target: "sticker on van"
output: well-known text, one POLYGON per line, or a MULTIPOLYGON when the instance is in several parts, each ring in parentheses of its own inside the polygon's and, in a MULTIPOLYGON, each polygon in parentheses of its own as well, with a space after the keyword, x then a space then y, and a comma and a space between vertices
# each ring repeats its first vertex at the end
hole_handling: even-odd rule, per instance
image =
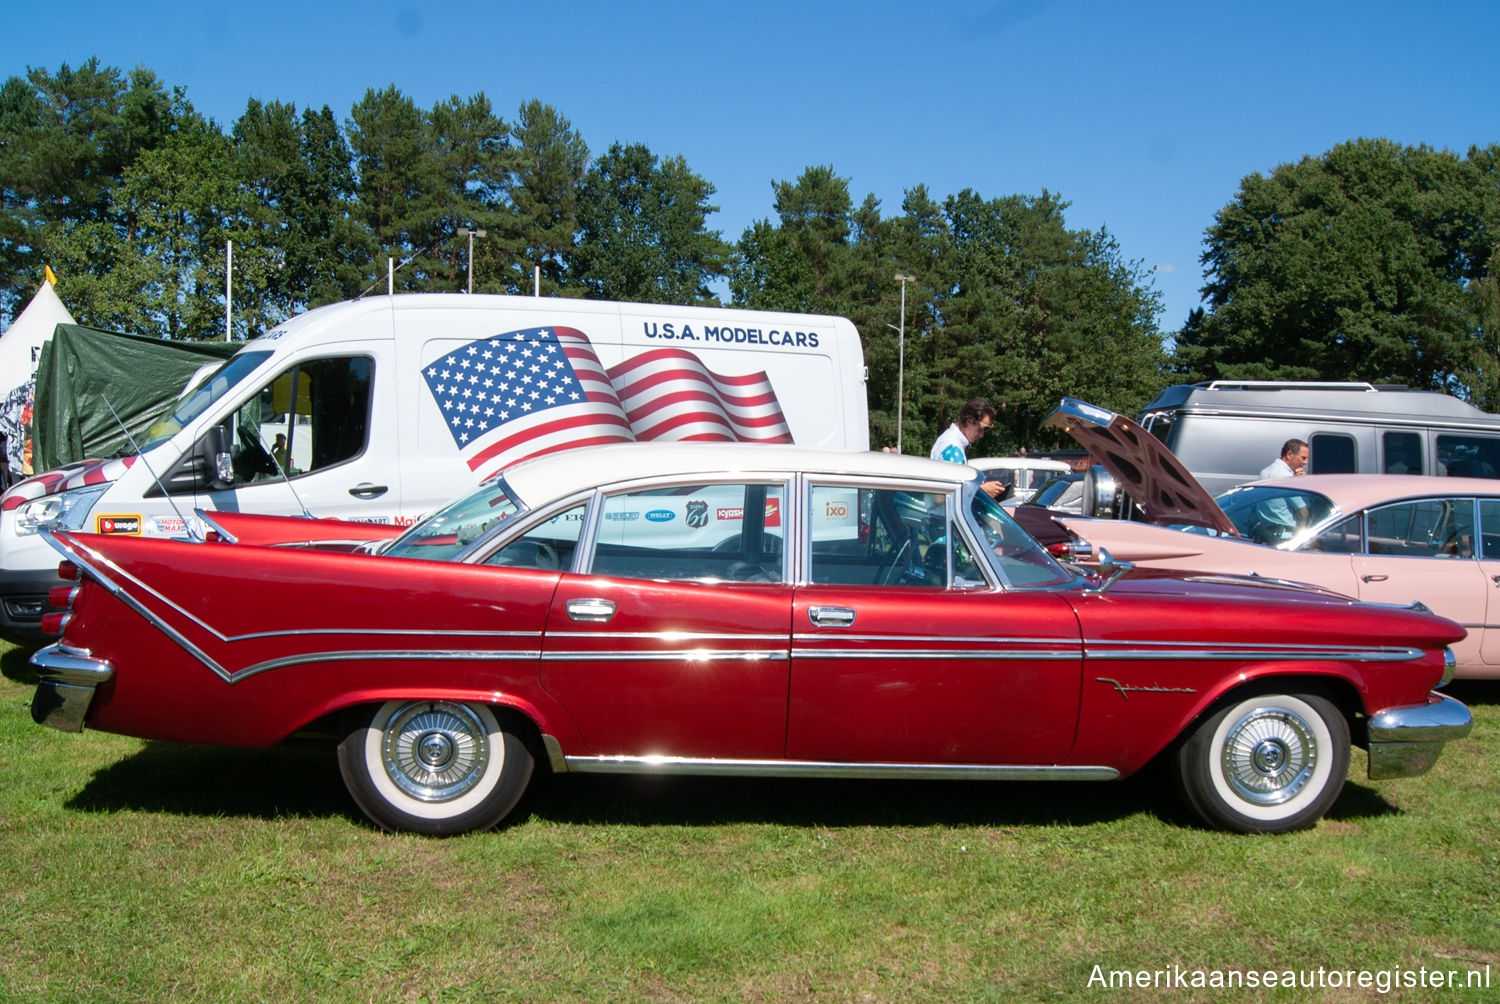
POLYGON ((557 326, 508 331, 461 346, 426 364, 422 375, 466 464, 483 478, 516 461, 562 449, 621 442, 686 439, 787 444, 793 440, 772 384, 764 371, 734 375, 716 374, 689 350, 653 347, 606 369, 583 331, 557 326))

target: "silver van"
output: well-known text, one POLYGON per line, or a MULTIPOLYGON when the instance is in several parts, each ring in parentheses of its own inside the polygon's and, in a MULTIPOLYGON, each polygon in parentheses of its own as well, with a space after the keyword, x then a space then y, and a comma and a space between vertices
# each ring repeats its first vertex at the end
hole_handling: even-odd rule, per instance
POLYGON ((1281 447, 1289 438, 1310 443, 1309 473, 1366 473, 1423 474, 1500 478, 1500 416, 1488 414, 1452 396, 1395 385, 1265 381, 1216 381, 1168 387, 1143 410, 1139 423, 1163 442, 1213 496, 1258 476, 1260 470, 1279 456, 1281 447))

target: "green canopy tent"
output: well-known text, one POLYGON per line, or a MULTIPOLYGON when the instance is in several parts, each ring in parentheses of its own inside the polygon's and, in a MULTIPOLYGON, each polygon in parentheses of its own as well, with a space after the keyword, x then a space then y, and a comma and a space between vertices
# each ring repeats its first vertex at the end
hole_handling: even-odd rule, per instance
POLYGON ((38 363, 32 422, 34 446, 33 470, 43 471, 88 458, 108 457, 131 452, 129 439, 119 425, 123 423, 137 442, 198 371, 232 356, 241 346, 232 342, 183 342, 107 331, 74 324, 58 324, 50 341, 42 348, 38 363))

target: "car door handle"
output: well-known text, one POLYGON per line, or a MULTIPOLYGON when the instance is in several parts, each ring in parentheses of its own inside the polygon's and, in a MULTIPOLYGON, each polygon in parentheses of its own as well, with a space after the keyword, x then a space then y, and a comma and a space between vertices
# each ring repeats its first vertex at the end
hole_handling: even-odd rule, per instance
POLYGON ((1369 583, 1370 582, 1380 582, 1388 580, 1389 576, 1384 574, 1368 574, 1363 576, 1362 577, 1362 581, 1369 583))
POLYGON ((367 483, 362 483, 348 490, 349 494, 357 498, 366 499, 378 498, 389 491, 389 487, 385 485, 375 485, 367 483))
POLYGON ((813 606, 808 609, 809 620, 815 625, 822 627, 849 627, 855 622, 856 612, 852 609, 841 607, 831 607, 813 606))
POLYGON ((580 598, 570 600, 565 604, 570 620, 581 622, 606 622, 612 619, 616 611, 616 606, 614 602, 606 599, 598 598, 580 598))

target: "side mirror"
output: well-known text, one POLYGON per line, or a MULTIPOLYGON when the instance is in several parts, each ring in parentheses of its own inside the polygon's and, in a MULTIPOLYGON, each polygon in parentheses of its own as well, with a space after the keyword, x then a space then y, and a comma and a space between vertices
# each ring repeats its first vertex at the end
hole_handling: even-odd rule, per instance
POLYGON ((1102 595, 1117 581, 1127 573, 1136 567, 1133 563, 1124 561, 1116 562, 1107 549, 1101 547, 1098 551, 1098 574, 1100 581, 1099 586, 1084 590, 1090 595, 1102 595))
POLYGON ((220 425, 210 427, 204 434, 164 475, 158 472, 158 481, 145 492, 145 497, 161 497, 167 494, 186 494, 204 490, 220 490, 232 487, 235 481, 230 459, 229 442, 226 430, 220 425))
POLYGON ((200 442, 200 449, 195 451, 201 459, 202 470, 210 473, 208 487, 212 489, 224 489, 234 486, 235 480, 227 430, 221 425, 216 424, 209 428, 200 442))

